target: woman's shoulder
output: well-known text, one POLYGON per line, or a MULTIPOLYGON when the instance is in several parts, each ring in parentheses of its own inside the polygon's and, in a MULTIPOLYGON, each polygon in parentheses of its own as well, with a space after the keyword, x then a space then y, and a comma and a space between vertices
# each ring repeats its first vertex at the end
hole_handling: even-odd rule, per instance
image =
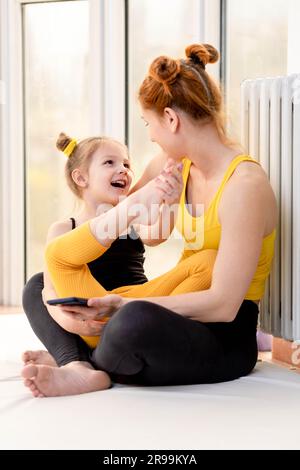
POLYGON ((72 230, 72 222, 70 218, 69 219, 57 221, 55 222, 49 227, 47 235, 47 242, 51 241, 51 240, 72 230))
POLYGON ((246 160, 239 163, 224 190, 224 196, 220 204, 220 209, 221 213, 225 205, 229 207, 236 199, 236 195, 244 193, 248 191, 248 199, 250 205, 250 200, 254 195, 262 201, 261 208, 265 210, 267 232, 271 231, 271 227, 277 226, 278 211, 276 197, 267 174, 261 165, 246 160))
POLYGON ((267 179, 267 175, 263 168, 258 160, 249 155, 243 155, 245 156, 240 156, 246 159, 239 161, 238 165, 236 167, 235 171, 236 175, 249 176, 253 177, 257 176, 261 176, 267 179))
POLYGON ((264 169, 259 162, 250 156, 248 158, 254 161, 245 160, 240 162, 237 166, 232 176, 232 182, 243 185, 245 181, 250 181, 258 186, 258 189, 262 192, 273 192, 268 176, 264 169))

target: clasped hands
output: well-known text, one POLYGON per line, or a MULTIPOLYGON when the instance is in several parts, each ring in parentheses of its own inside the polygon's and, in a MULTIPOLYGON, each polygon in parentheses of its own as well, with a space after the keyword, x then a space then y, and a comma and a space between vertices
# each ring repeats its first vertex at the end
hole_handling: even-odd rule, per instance
POLYGON ((137 207, 142 209, 141 213, 138 209, 137 217, 134 222, 138 224, 149 226, 155 224, 159 218, 161 205, 173 206, 174 204, 179 202, 183 187, 182 172, 182 163, 176 163, 173 159, 169 158, 161 173, 155 178, 151 180, 141 188, 129 196, 130 203, 129 210, 132 216, 132 210, 137 207))
POLYGON ((170 205, 179 202, 183 187, 182 171, 183 163, 181 162, 176 164, 176 163, 172 158, 168 158, 168 159, 162 171, 154 180, 156 184, 157 189, 161 190, 163 197, 164 203, 170 205))

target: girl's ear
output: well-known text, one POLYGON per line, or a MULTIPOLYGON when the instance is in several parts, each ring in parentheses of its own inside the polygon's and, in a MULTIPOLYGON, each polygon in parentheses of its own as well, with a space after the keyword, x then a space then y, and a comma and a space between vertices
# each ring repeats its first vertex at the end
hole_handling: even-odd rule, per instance
POLYGON ((88 184, 88 177, 79 169, 77 168, 73 170, 71 174, 73 180, 78 186, 82 188, 86 188, 88 184))
POLYGON ((164 120, 171 132, 175 134, 178 130, 180 122, 180 118, 177 112, 172 109, 173 108, 166 107, 164 110, 164 120))

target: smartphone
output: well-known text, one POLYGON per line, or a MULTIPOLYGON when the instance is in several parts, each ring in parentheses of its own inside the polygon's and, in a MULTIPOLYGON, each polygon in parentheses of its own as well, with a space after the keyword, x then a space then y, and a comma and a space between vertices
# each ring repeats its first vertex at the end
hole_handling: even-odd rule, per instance
POLYGON ((78 306, 87 306, 88 299, 84 298, 74 297, 65 297, 67 298, 62 298, 52 299, 47 301, 47 304, 52 305, 59 305, 78 306))

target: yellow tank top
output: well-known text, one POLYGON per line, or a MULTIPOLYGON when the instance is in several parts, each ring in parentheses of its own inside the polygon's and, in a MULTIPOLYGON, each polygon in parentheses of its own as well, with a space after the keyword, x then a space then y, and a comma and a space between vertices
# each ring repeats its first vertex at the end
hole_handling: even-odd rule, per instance
MULTIPOLYGON (((180 261, 188 257, 201 250, 210 249, 218 250, 221 236, 221 225, 218 218, 218 207, 225 185, 239 164, 244 161, 249 161, 257 164, 261 164, 249 156, 241 155, 235 158, 230 164, 216 193, 207 210, 203 214, 203 209, 200 204, 196 209, 196 217, 192 216, 186 204, 186 187, 192 161, 183 158, 183 169, 182 171, 184 184, 179 206, 178 214, 176 222, 176 228, 180 232, 184 239, 184 249, 180 261)), ((275 228, 273 232, 263 239, 262 248, 257 268, 246 295, 244 299, 253 300, 259 300, 264 296, 265 282, 270 272, 274 251, 276 232, 275 228)))

